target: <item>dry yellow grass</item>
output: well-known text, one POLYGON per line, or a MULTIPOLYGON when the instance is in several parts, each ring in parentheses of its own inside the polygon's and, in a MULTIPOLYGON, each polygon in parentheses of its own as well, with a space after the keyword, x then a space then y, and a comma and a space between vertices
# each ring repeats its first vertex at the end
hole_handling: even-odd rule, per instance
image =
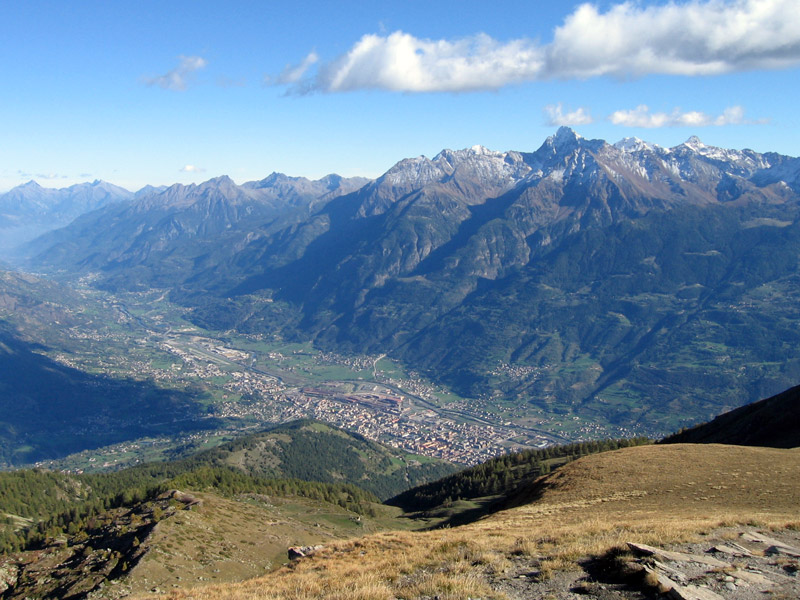
POLYGON ((170 592, 166 597, 172 600, 260 600, 328 598, 338 600, 364 600, 437 596, 443 600, 474 598, 505 598, 489 585, 492 577, 501 576, 515 557, 536 558, 543 578, 553 571, 573 567, 578 558, 601 554, 630 540, 655 545, 688 540, 718 526, 748 523, 768 528, 797 527, 800 522, 800 451, 708 445, 640 446, 589 457, 568 465, 517 497, 520 504, 535 497, 536 501, 497 513, 468 526, 430 532, 389 532, 337 543, 317 554, 268 575, 245 582, 170 592))

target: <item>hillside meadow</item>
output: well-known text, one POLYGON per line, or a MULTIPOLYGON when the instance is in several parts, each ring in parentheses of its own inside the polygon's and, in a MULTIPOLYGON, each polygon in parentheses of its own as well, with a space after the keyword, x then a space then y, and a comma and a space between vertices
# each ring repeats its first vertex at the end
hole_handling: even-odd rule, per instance
POLYGON ((800 451, 769 448, 679 444, 667 446, 639 446, 590 456, 569 464, 523 488, 508 501, 510 506, 474 523, 456 528, 419 532, 385 532, 328 545, 310 557, 295 561, 265 576, 239 583, 170 591, 165 595, 137 597, 176 600, 312 599, 359 600, 437 597, 441 600, 514 597, 509 576, 525 565, 531 586, 545 586, 562 572, 582 569, 583 561, 621 551, 627 541, 656 545, 699 540, 716 528, 740 525, 775 531, 800 529, 800 451))

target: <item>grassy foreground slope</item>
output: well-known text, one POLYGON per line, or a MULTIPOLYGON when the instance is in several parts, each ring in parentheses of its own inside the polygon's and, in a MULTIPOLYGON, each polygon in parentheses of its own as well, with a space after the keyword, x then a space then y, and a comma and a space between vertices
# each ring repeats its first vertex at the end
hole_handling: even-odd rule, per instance
POLYGON ((266 431, 253 434, 179 460, 149 463, 107 473, 75 474, 22 470, 0 474, 0 518, 16 520, 13 524, 0 521, 0 554, 28 547, 41 539, 61 535, 69 527, 78 531, 86 519, 107 509, 128 506, 171 488, 204 491, 209 485, 233 495, 248 492, 273 495, 277 493, 304 496, 326 501, 362 513, 361 503, 378 503, 378 496, 386 498, 406 489, 452 473, 457 467, 444 461, 415 456, 365 439, 361 436, 316 421, 302 420, 280 425, 266 431))
POLYGON ((590 456, 571 463, 520 490, 510 503, 517 505, 466 526, 426 532, 387 532, 329 545, 325 550, 266 576, 241 583, 173 591, 165 596, 172 600, 220 600, 336 598, 340 600, 362 598, 508 598, 500 583, 516 562, 524 559, 535 566, 538 579, 544 580, 561 569, 577 568, 579 559, 600 555, 629 541, 658 545, 690 539, 716 526, 744 523, 769 528, 800 527, 800 450, 681 444, 633 447, 590 456))

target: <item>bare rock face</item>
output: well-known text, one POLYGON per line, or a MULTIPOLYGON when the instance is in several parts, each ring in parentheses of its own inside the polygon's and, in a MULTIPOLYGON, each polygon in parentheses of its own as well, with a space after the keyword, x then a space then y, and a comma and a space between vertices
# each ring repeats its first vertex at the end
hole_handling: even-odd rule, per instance
POLYGON ((86 598, 93 593, 105 598, 109 597, 104 589, 107 583, 124 577, 149 550, 148 537, 158 522, 173 515, 177 509, 169 503, 171 498, 163 498, 129 508, 114 509, 96 518, 96 524, 77 535, 66 539, 49 539, 38 549, 15 553, 0 560, 0 597, 9 600, 22 600, 26 598, 57 598, 65 600, 77 600, 86 598))
POLYGON ((311 555, 325 547, 322 545, 315 545, 313 546, 297 546, 288 548, 288 559, 293 560, 303 558, 311 555))
POLYGON ((5 559, 4 562, 0 563, 0 596, 9 589, 14 587, 17 582, 19 574, 19 567, 10 559, 5 559))
POLYGON ((161 499, 173 499, 185 505, 188 510, 195 506, 202 504, 202 500, 191 494, 177 490, 169 490, 160 496, 161 499))

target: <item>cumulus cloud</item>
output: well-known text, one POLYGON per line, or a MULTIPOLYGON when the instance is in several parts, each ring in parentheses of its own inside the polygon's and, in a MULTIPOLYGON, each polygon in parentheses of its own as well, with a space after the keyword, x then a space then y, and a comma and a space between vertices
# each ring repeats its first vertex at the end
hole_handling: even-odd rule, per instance
POLYGON ((675 127, 683 126, 688 127, 699 127, 733 125, 748 123, 744 117, 744 109, 739 106, 733 106, 725 109, 722 114, 715 116, 697 111, 682 112, 676 108, 671 113, 659 112, 652 113, 647 105, 640 105, 634 109, 616 111, 609 116, 608 120, 617 125, 646 128, 675 127))
POLYGON ((149 86, 155 86, 174 91, 183 91, 187 88, 193 77, 195 72, 203 68, 207 65, 207 61, 201 57, 197 56, 179 56, 180 63, 177 67, 162 75, 150 78, 144 78, 145 84, 149 86))
POLYGON ((178 172, 191 173, 202 173, 206 171, 206 169, 193 165, 188 164, 180 168, 178 172))
POLYGON ((316 91, 341 92, 363 89, 380 89, 405 92, 430 92, 447 91, 456 92, 499 88, 509 84, 533 79, 542 67, 542 50, 530 41, 518 40, 502 44, 483 34, 453 41, 443 40, 424 40, 399 31, 386 36, 365 35, 345 54, 331 62, 320 66, 310 78, 302 77, 318 58, 314 52, 296 67, 287 68, 277 79, 277 83, 292 83, 291 92, 300 93, 316 91))
POLYGON ((547 126, 574 126, 590 124, 594 121, 588 110, 582 107, 570 112, 564 113, 562 103, 546 106, 544 110, 547 117, 547 126))
POLYGON ((603 14, 592 4, 584 4, 578 7, 555 32, 553 41, 547 49, 547 75, 562 78, 584 78, 603 75, 620 77, 639 76, 653 73, 679 75, 713 75, 742 70, 784 68, 800 63, 800 22, 797 18, 797 0, 707 0, 642 7, 631 2, 615 5, 603 14))
POLYGON ((318 60, 315 52, 296 66, 286 68, 275 81, 289 86, 292 92, 340 92, 364 89, 377 89, 406 92, 458 92, 496 89, 515 83, 559 78, 566 79, 608 76, 623 78, 660 74, 691 76, 713 75, 742 70, 786 68, 800 64, 800 24, 796 0, 692 0, 680 4, 670 3, 643 7, 634 1, 616 4, 603 13, 593 4, 582 4, 555 29, 552 42, 543 45, 529 38, 500 42, 484 34, 458 40, 427 40, 399 31, 386 35, 365 35, 348 52, 307 74, 318 60))
POLYGON ((403 32, 395 32, 388 36, 366 35, 347 53, 323 67, 317 73, 311 89, 336 92, 364 89, 384 89, 394 91, 425 92, 448 91, 452 92, 499 88, 510 83, 519 82, 533 78, 542 66, 542 52, 531 41, 517 40, 502 44, 483 34, 455 41, 439 40, 422 40, 403 32))

